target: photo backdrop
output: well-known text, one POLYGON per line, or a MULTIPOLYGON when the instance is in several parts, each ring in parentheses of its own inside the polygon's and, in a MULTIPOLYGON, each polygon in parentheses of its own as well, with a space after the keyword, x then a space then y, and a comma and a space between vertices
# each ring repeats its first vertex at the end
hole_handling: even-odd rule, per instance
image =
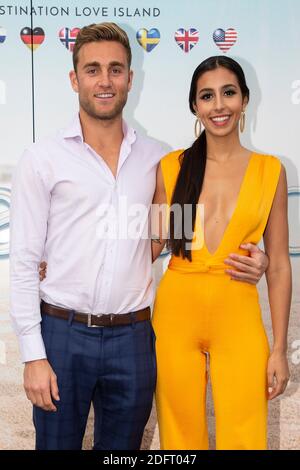
MULTIPOLYGON (((0 382, 11 385, 12 390, 19 390, 21 404, 25 400, 21 392, 16 341, 11 331, 8 318, 8 271, 9 217, 11 173, 25 147, 69 122, 78 109, 78 101, 70 86, 68 73, 72 67, 72 48, 79 28, 94 22, 114 21, 127 31, 132 45, 133 57, 134 82, 124 116, 137 131, 157 139, 171 149, 188 147, 194 138, 194 119, 188 108, 188 95, 191 76, 196 66, 204 59, 212 55, 225 54, 237 60, 244 69, 250 90, 250 101, 246 114, 246 129, 242 137, 244 145, 257 151, 273 154, 280 158, 287 170, 289 193, 290 252, 294 277, 294 291, 289 351, 292 368, 292 382, 299 384, 300 343, 299 322, 300 222, 299 143, 300 125, 300 2, 296 0, 188 0, 125 1, 112 0, 57 1, 0 1, 0 278, 0 382)), ((0 448, 11 448, 17 442, 27 448, 29 440, 17 438, 16 423, 12 418, 17 397, 6 417, 5 435, 0 436, 0 448)), ((299 385, 293 391, 293 437, 286 440, 289 444, 278 443, 278 447, 300 447, 299 385)), ((1 392, 6 398, 4 402, 9 409, 11 395, 5 387, 1 392)), ((166 262, 162 257, 155 268, 159 276, 166 262)), ((262 297, 266 300, 266 290, 263 286, 262 297)))

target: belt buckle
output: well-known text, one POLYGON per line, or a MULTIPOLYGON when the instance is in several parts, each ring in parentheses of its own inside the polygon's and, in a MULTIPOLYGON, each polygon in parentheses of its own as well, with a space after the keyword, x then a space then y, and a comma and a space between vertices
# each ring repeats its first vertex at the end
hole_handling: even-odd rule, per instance
MULTIPOLYGON (((88 313, 88 321, 87 326, 90 328, 102 328, 105 326, 97 325, 92 324, 92 315, 95 315, 91 313, 88 313)), ((103 315, 101 314, 99 314, 94 316, 98 317, 100 317, 103 315)))

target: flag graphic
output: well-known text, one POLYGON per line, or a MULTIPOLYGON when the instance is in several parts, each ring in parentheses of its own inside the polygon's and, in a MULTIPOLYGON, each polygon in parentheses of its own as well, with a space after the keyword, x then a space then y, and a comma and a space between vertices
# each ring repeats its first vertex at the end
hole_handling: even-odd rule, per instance
POLYGON ((160 33, 158 29, 154 28, 148 31, 147 29, 143 28, 139 30, 138 29, 136 36, 137 40, 142 47, 148 52, 152 51, 158 44, 160 40, 160 33))
POLYGON ((28 48, 33 50, 34 51, 42 44, 45 38, 45 34, 43 29, 41 27, 37 27, 32 30, 32 29, 28 27, 24 27, 20 32, 20 36, 23 42, 28 48))
POLYGON ((187 53, 196 45, 199 39, 199 33, 195 28, 191 28, 188 30, 183 29, 185 28, 179 28, 175 33, 175 39, 177 43, 184 52, 187 53))
POLYGON ((66 27, 62 28, 59 32, 59 38, 62 44, 71 52, 73 52, 73 49, 75 44, 76 38, 80 30, 80 28, 76 28, 70 29, 66 27))
POLYGON ((220 49, 222 51, 226 53, 235 43, 237 39, 237 33, 235 29, 232 28, 228 28, 225 32, 223 29, 219 28, 220 29, 215 30, 213 34, 213 39, 215 43, 220 49))
POLYGON ((0 45, 2 42, 3 44, 6 38, 6 32, 5 28, 4 28, 0 26, 0 45))

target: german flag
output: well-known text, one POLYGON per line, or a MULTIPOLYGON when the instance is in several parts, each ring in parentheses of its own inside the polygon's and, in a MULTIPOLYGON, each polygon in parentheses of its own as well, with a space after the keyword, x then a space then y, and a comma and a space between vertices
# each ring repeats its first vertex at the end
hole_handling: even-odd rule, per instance
POLYGON ((26 27, 21 30, 20 35, 22 40, 26 46, 34 51, 42 44, 45 38, 45 34, 42 28, 38 27, 36 27, 32 32, 32 28, 26 27))

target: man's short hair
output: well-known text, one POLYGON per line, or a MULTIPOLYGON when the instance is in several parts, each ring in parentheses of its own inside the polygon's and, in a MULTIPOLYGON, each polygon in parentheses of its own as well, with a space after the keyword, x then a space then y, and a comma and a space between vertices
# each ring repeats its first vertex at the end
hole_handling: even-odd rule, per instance
POLYGON ((93 24, 83 27, 79 32, 77 36, 75 44, 73 50, 73 62, 74 70, 77 71, 78 59, 78 55, 80 50, 83 45, 93 42, 108 41, 113 41, 118 42, 123 45, 126 50, 127 54, 128 67, 130 68, 131 64, 132 56, 129 40, 127 33, 116 24, 111 22, 104 22, 97 24, 93 24))

